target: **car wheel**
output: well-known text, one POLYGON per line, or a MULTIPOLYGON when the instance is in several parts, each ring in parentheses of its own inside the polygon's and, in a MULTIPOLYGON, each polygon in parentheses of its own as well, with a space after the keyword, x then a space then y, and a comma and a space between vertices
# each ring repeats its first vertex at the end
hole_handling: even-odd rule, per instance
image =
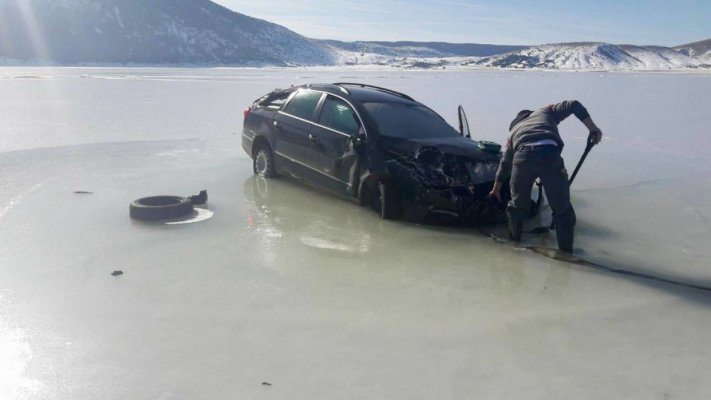
POLYGON ((157 220, 177 218, 191 214, 194 210, 191 200, 185 197, 175 196, 152 196, 138 199, 130 203, 130 217, 135 219, 144 220, 157 220))
POLYGON ((399 192, 393 183, 389 181, 379 182, 378 188, 379 200, 378 205, 380 217, 384 219, 397 219, 401 217, 402 213, 402 207, 399 192))
POLYGON ((256 151, 253 158, 253 169, 254 173, 263 177, 268 178, 273 178, 277 176, 274 164, 273 154, 271 150, 268 145, 261 145, 256 151))

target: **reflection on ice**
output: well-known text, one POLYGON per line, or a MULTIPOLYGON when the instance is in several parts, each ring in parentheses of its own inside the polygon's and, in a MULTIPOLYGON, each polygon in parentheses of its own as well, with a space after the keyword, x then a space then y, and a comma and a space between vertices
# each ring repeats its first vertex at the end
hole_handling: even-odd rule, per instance
MULTIPOLYGON (((365 228, 367 223, 359 223, 355 220, 367 216, 356 204, 301 186, 287 178, 276 181, 257 176, 251 176, 244 183, 244 194, 251 224, 256 224, 263 233, 264 240, 283 239, 287 235, 291 237, 296 234, 302 244, 311 248, 349 253, 362 253, 368 251, 370 236, 365 228), (355 208, 349 212, 348 207, 355 208)), ((380 222, 368 217, 368 222, 375 223, 380 222)))
POLYGON ((300 240, 304 245, 315 248, 327 250, 332 250, 344 252, 360 252, 367 251, 367 248, 363 249, 356 249, 344 244, 334 242, 330 240, 326 239, 312 237, 306 236, 302 236, 300 240))
POLYGON ((22 330, 10 330, 2 322, 2 315, 0 315, 0 399, 12 399, 23 398, 42 389, 41 383, 26 376, 26 365, 32 360, 33 355, 27 340, 27 336, 22 330))

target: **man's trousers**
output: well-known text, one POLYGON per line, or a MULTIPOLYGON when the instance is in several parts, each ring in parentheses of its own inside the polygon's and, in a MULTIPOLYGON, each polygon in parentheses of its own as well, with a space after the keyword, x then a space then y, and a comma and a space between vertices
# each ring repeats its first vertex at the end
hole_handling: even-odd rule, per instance
POLYGON ((530 207, 532 187, 536 178, 540 178, 553 214, 559 250, 572 252, 576 220, 576 216, 570 201, 570 192, 567 172, 557 146, 549 145, 539 145, 535 146, 524 146, 514 153, 510 185, 511 197, 507 210, 510 237, 517 242, 521 239, 524 219, 530 207))

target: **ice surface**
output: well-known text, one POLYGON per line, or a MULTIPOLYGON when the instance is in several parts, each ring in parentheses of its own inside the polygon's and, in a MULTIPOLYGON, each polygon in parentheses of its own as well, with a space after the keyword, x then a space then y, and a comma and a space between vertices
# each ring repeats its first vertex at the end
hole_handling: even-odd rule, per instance
MULTIPOLYGON (((579 221, 577 247, 594 260, 678 280, 711 285, 708 249, 711 163, 707 150, 710 75, 626 74, 292 70, 66 69, 29 68, 0 70, 0 399, 151 399, 236 398, 363 399, 459 398, 588 399, 709 398, 711 386, 706 376, 711 364, 707 341, 711 326, 710 293, 569 265, 494 242, 475 231, 382 221, 372 212, 287 179, 265 180, 251 176, 251 161, 240 148, 242 109, 269 89, 307 82, 360 81, 400 90, 429 105, 455 125, 457 104, 465 106, 475 137, 503 142, 509 121, 520 110, 572 97, 583 101, 607 137, 591 152, 572 189, 579 221), (190 195, 207 188, 212 218, 202 222, 172 226, 131 221, 127 214, 130 200, 157 194, 190 195)), ((572 118, 561 126, 569 170, 584 148, 585 129, 572 118)), ((553 236, 527 237, 531 243, 554 243, 553 236)))

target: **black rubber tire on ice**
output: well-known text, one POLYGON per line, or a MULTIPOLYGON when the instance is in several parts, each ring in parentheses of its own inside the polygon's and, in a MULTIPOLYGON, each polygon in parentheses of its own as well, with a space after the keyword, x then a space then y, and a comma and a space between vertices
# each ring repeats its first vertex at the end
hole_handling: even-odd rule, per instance
POLYGON ((130 203, 130 214, 131 218, 142 220, 160 220, 177 218, 192 214, 194 208, 189 198, 177 196, 154 196, 137 199, 130 203))
POLYGON ((399 192, 398 190, 392 182, 385 180, 378 183, 379 197, 379 214, 382 219, 391 219, 389 220, 399 219, 402 215, 402 207, 399 192))
POLYGON ((270 148, 267 144, 262 144, 255 150, 253 158, 253 170, 255 174, 261 176, 265 178, 273 178, 277 177, 277 175, 274 163, 274 159, 273 154, 270 148))

